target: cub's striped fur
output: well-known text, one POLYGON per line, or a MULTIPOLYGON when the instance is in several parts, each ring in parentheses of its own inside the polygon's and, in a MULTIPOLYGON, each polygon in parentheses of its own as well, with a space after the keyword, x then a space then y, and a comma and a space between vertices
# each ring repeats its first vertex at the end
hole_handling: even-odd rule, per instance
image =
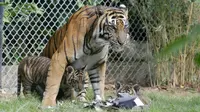
MULTIPOLYGON (((19 65, 18 70, 18 85, 17 94, 19 97, 21 89, 21 83, 23 87, 23 92, 26 97, 28 95, 35 91, 36 92, 42 97, 43 97, 43 93, 45 89, 46 81, 47 77, 48 69, 50 65, 50 59, 45 57, 33 56, 35 57, 27 57, 22 60, 19 65)), ((62 78, 60 90, 57 98, 59 99, 62 98, 66 98, 70 97, 74 99, 76 96, 77 92, 81 91, 82 89, 82 81, 83 71, 77 70, 75 71, 72 66, 67 66, 69 67, 66 67, 65 75, 63 75, 63 78, 62 78)))
POLYGON ((117 94, 120 93, 128 93, 132 95, 137 95, 140 89, 140 86, 137 84, 132 85, 134 84, 122 84, 121 82, 117 81, 115 85, 116 92, 117 94))
POLYGON ((63 25, 60 29, 58 29, 55 33, 50 39, 43 51, 41 55, 47 57, 51 58, 51 62, 48 73, 47 81, 46 83, 47 87, 45 90, 45 95, 43 99, 42 105, 45 107, 52 106, 56 106, 56 97, 61 80, 65 70, 65 66, 71 65, 76 69, 81 69, 85 68, 89 76, 92 85, 95 98, 96 101, 101 101, 104 97, 104 88, 106 65, 109 45, 111 45, 112 49, 118 50, 122 48, 127 41, 129 36, 128 33, 128 16, 126 7, 114 8, 115 7, 92 6, 84 6, 79 10, 72 15, 69 20, 67 24, 63 25))

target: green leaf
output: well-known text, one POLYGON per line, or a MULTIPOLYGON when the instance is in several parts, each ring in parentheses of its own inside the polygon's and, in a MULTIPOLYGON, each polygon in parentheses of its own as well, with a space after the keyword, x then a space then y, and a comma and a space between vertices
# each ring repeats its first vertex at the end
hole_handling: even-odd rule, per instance
POLYGON ((79 8, 85 5, 83 3, 81 0, 76 1, 78 2, 78 4, 79 8))
POLYGON ((5 2, 0 2, 0 6, 6 6, 10 4, 11 3, 5 2))
POLYGON ((198 24, 193 26, 192 27, 192 28, 188 35, 181 35, 180 37, 176 37, 178 38, 174 41, 170 43, 159 52, 156 56, 159 58, 168 57, 166 56, 178 54, 179 51, 183 49, 185 45, 192 44, 194 42, 199 42, 200 38, 200 24, 198 24))
POLYGON ((29 14, 33 13, 41 15, 43 14, 43 9, 39 8, 35 3, 26 3, 24 4, 18 4, 14 7, 12 7, 12 4, 9 4, 5 7, 3 21, 5 23, 10 23, 10 20, 17 15, 18 15, 18 18, 17 19, 21 21, 23 21, 27 20, 27 17, 29 17, 29 14))
POLYGON ((91 0, 88 0, 90 6, 91 5, 93 4, 91 3, 95 3, 91 0))
POLYGON ((161 50, 157 56, 160 58, 166 57, 172 54, 177 54, 179 50, 181 50, 188 41, 189 40, 187 36, 185 35, 183 35, 179 37, 178 36, 176 40, 171 43, 170 43, 165 47, 162 49, 161 50))
POLYGON ((6 23, 10 23, 10 19, 7 17, 3 17, 3 22, 6 23))

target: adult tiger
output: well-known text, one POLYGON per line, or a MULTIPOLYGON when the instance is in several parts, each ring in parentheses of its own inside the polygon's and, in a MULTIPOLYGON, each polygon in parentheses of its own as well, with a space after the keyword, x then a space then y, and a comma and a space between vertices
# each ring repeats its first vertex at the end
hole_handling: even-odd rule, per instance
MULTIPOLYGON (((50 59, 45 57, 34 56, 30 56, 23 59, 20 63, 18 67, 18 85, 17 94, 19 97, 21 90, 21 83, 23 87, 23 92, 24 96, 28 96, 32 93, 35 92, 39 94, 40 98, 44 97, 43 96, 43 93, 45 89, 46 81, 47 77, 48 69, 50 65, 50 59)), ((57 99, 66 98, 70 98, 74 99, 77 95, 82 89, 83 85, 81 80, 83 75, 84 70, 74 70, 74 68, 70 66, 67 66, 63 77, 61 83, 61 85, 57 99)))
POLYGON ((69 20, 67 24, 66 24, 56 31, 54 36, 51 38, 43 51, 42 55, 44 56, 51 57, 51 63, 49 69, 44 98, 43 96, 42 106, 44 107, 55 106, 56 104, 55 100, 57 95, 60 82, 64 72, 64 67, 68 65, 72 65, 76 69, 80 69, 85 68, 89 75, 90 81, 92 85, 95 99, 97 101, 101 101, 104 97, 104 88, 106 65, 107 58, 108 52, 108 48, 110 44, 114 50, 122 47, 125 44, 129 37, 128 32, 128 18, 127 9, 124 7, 119 8, 98 6, 84 6, 79 10, 72 15, 69 20))

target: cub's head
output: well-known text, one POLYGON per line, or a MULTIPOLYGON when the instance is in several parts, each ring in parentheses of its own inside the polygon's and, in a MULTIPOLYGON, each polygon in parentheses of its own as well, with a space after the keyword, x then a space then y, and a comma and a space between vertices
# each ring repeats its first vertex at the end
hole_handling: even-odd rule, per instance
POLYGON ((119 8, 115 8, 111 7, 98 11, 100 12, 100 16, 98 20, 97 27, 99 28, 97 28, 99 32, 99 37, 97 41, 111 45, 112 49, 116 50, 114 51, 118 51, 122 50, 123 47, 122 46, 126 44, 129 40, 129 29, 128 14, 128 10, 125 5, 120 5, 120 7, 119 8))
POLYGON ((64 92, 68 92, 68 90, 71 91, 73 89, 75 93, 78 93, 83 90, 83 83, 82 85, 84 71, 82 70, 76 70, 71 66, 67 66, 65 70, 65 72, 62 78, 61 84, 60 87, 61 88, 67 91, 64 92))
POLYGON ((120 93, 128 93, 132 95, 138 95, 139 94, 140 86, 137 84, 132 85, 134 84, 122 84, 121 82, 117 81, 115 84, 115 86, 117 94, 120 93))

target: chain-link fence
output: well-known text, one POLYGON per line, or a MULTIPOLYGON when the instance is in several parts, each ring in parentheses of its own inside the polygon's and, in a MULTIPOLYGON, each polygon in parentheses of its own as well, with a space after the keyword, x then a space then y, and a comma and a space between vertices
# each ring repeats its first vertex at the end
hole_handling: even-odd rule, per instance
MULTIPOLYGON (((154 79, 155 74, 162 74, 160 70, 167 72, 162 65, 158 65, 154 63, 153 53, 157 52, 175 37, 186 31, 187 22, 189 17, 188 12, 190 6, 190 2, 186 0, 175 1, 173 0, 129 0, 120 2, 124 3, 129 9, 129 16, 131 40, 130 44, 125 49, 123 52, 119 53, 110 50, 106 77, 107 75, 107 83, 117 80, 132 83, 138 83, 142 85, 151 85, 154 79)), ((110 6, 115 6, 119 0, 34 0, 30 2, 29 0, 11 0, 9 8, 5 7, 4 16, 7 16, 3 29, 3 63, 2 80, 1 84, 3 88, 12 89, 17 87, 17 66, 19 62, 23 57, 33 55, 39 55, 53 33, 56 30, 65 23, 66 23, 69 17, 84 4, 94 5, 98 4, 110 6), (116 1, 115 3, 111 1, 116 1)), ((193 21, 197 20, 195 17, 193 21)))

